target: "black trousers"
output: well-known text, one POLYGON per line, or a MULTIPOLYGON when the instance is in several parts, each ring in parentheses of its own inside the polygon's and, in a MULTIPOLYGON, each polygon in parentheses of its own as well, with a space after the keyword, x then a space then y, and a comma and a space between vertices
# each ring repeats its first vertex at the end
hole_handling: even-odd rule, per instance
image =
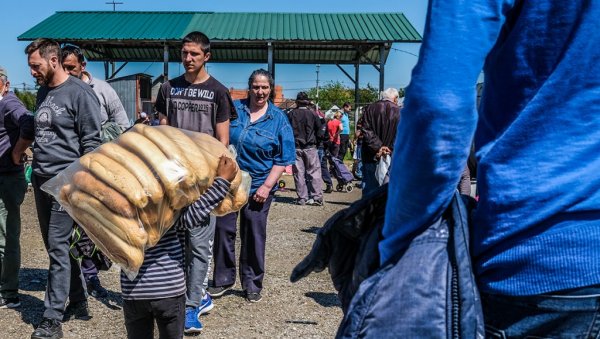
POLYGON ((169 298, 148 300, 124 300, 123 307, 125 321, 125 325, 128 339, 154 339, 154 321, 156 321, 160 339, 178 339, 183 337, 184 324, 185 320, 185 293, 183 295, 169 298))
MULTIPOLYGON (((263 281, 265 269, 265 249, 267 220, 270 207, 273 197, 271 193, 264 203, 258 203, 250 197, 248 203, 240 210, 240 237, 241 243, 239 263, 241 283, 243 290, 250 293, 256 292, 260 293, 263 287, 263 281)), ((213 258, 214 262, 213 283, 216 287, 234 285, 236 276, 235 243, 238 213, 232 213, 217 219, 217 225, 215 233, 213 258)))
POLYGON ((346 155, 347 151, 349 147, 349 134, 340 134, 340 145, 339 152, 337 156, 339 159, 343 161, 343 160, 346 155))
POLYGON ((69 253, 74 221, 60 204, 49 194, 39 188, 50 179, 33 174, 32 179, 36 208, 42 236, 49 259, 49 266, 45 298, 44 303, 45 309, 43 317, 62 321, 66 301, 79 302, 87 299, 83 278, 79 264, 69 253))

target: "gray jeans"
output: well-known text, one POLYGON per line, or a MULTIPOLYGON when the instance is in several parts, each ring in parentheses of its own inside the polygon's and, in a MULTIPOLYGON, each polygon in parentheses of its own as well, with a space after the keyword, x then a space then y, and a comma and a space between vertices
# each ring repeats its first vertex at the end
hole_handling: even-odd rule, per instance
POLYGON ((78 262, 69 253, 71 238, 74 222, 61 205, 50 195, 40 189, 41 185, 49 179, 32 174, 32 183, 40 228, 45 246, 48 253, 50 263, 44 304, 45 310, 43 317, 62 321, 66 301, 75 302, 86 300, 87 296, 84 286, 83 276, 78 262))
POLYGON ((193 307, 198 307, 208 285, 209 270, 211 265, 214 239, 216 219, 212 214, 206 225, 201 225, 191 230, 186 230, 186 244, 185 248, 186 266, 186 306, 193 307))
POLYGON ((296 187, 296 192, 299 199, 306 201, 311 198, 318 201, 323 201, 323 182, 321 174, 321 165, 316 147, 307 149, 296 149, 296 160, 293 166, 293 175, 296 187))
POLYGON ((19 173, 5 173, 0 176, 0 296, 4 298, 11 298, 18 297, 19 273, 21 259, 20 252, 20 238, 21 228, 20 207, 23 201, 27 185, 24 174, 21 170, 19 173))

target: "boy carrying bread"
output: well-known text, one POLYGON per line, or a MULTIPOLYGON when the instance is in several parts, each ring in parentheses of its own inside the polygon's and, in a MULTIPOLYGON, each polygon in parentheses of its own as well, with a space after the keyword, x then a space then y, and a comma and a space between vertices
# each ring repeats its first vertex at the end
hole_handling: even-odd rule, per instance
POLYGON ((209 214, 225 197, 230 187, 230 183, 235 177, 237 169, 233 160, 225 156, 221 156, 217 170, 217 176, 212 184, 197 201, 181 210, 180 216, 173 226, 168 230, 155 246, 145 251, 143 263, 137 275, 132 282, 121 272, 121 285, 124 302, 123 306, 126 330, 129 338, 154 338, 154 321, 156 321, 160 338, 182 338, 184 333, 186 290, 183 249, 185 230, 195 226, 205 224, 204 220, 209 218, 209 214))

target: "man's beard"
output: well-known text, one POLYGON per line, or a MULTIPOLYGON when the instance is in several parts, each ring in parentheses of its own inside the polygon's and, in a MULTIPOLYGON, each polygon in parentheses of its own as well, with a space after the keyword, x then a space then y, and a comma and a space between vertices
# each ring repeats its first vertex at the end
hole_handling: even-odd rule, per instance
POLYGON ((53 68, 49 66, 46 74, 41 77, 36 78, 36 82, 41 86, 47 86, 51 81, 54 75, 54 69, 51 69, 53 68))

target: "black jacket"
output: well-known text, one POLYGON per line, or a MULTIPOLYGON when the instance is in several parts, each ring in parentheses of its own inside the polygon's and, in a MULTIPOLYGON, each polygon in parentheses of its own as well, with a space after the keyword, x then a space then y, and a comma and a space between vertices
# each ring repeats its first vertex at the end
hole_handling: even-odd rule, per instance
POLYGON ((362 130, 363 134, 362 153, 362 161, 368 163, 376 162, 375 155, 382 146, 386 146, 393 150, 398 124, 400 120, 400 110, 398 105, 391 101, 387 100, 380 100, 367 106, 363 110, 363 123, 362 130))
POLYGON ((321 120, 313 110, 307 107, 302 107, 302 106, 291 110, 288 114, 288 118, 292 126, 295 140, 295 145, 296 149, 316 148, 318 142, 317 135, 322 125, 321 120))

